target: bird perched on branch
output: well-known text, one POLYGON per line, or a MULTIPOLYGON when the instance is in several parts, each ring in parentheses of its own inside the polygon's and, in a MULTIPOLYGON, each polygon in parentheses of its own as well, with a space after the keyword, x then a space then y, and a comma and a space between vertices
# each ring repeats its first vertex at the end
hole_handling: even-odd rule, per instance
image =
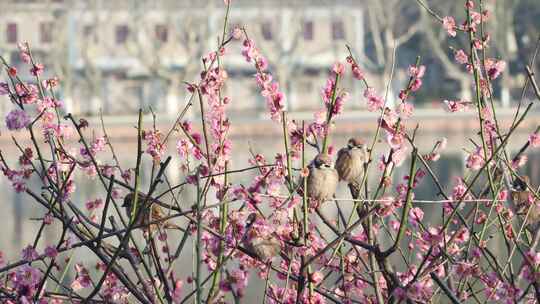
POLYGON ((164 220, 167 216, 160 205, 159 205, 157 200, 148 197, 143 193, 139 192, 138 197, 137 207, 135 210, 135 215, 133 214, 134 206, 133 206, 135 195, 133 192, 126 195, 122 207, 124 207, 129 218, 133 216, 137 216, 135 223, 136 226, 143 226, 142 229, 154 232, 157 228, 174 229, 184 230, 176 225, 164 220))
POLYGON ((368 158, 367 151, 364 141, 361 139, 356 137, 349 139, 347 146, 339 150, 337 155, 337 159, 335 164, 335 168, 339 175, 339 179, 344 181, 350 183, 357 181, 359 177, 363 174, 364 168, 364 164, 368 158))
POLYGON ((277 236, 273 233, 265 233, 264 231, 260 231, 260 229, 255 229, 254 224, 258 217, 256 213, 251 213, 247 220, 245 240, 245 248, 256 255, 264 262, 268 262, 279 254, 281 250, 281 244, 277 236))
POLYGON ((521 215, 524 220, 527 215, 527 225, 534 225, 540 223, 540 207, 533 193, 529 190, 530 186, 531 188, 529 176, 521 176, 513 181, 512 198, 516 207, 516 214, 521 215))
POLYGON ((319 203, 323 203, 324 201, 332 199, 335 193, 339 179, 338 173, 332 166, 331 158, 326 154, 319 154, 312 163, 309 170, 309 174, 307 178, 307 194, 309 198, 315 200, 319 203))

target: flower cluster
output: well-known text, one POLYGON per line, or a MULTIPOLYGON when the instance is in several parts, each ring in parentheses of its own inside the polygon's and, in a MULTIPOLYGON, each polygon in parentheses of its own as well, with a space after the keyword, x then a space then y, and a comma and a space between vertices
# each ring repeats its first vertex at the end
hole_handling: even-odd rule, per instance
POLYGON ((373 112, 379 110, 383 108, 385 104, 385 102, 382 97, 381 97, 376 93, 374 88, 370 87, 367 87, 364 92, 364 96, 367 100, 367 107, 368 111, 373 112))
POLYGON ((272 120, 279 122, 281 119, 281 114, 285 109, 285 97, 284 93, 280 91, 278 82, 274 81, 272 75, 266 71, 268 67, 268 61, 260 52, 251 39, 246 38, 243 42, 243 47, 242 54, 248 63, 254 63, 257 72, 256 79, 257 84, 261 90, 261 95, 265 98, 272 120))
POLYGON ((447 110, 449 112, 462 112, 468 110, 470 103, 470 102, 460 100, 454 101, 448 100, 444 100, 443 103, 444 103, 446 107, 445 110, 447 110))
POLYGON ((352 57, 353 56, 348 56, 346 59, 346 60, 351 66, 351 71, 353 75, 354 78, 358 80, 364 80, 365 76, 364 74, 365 74, 352 57))
POLYGON ((8 129, 11 130, 19 130, 25 128, 31 123, 31 119, 27 113, 26 111, 22 110, 15 109, 10 112, 6 117, 6 124, 8 129))
POLYGON ((456 23, 453 17, 449 16, 447 16, 442 19, 443 27, 447 32, 449 36, 454 37, 457 35, 456 28, 457 30, 456 23))
MULTIPOLYGON (((209 150, 212 154, 207 156, 208 163, 212 172, 220 172, 224 171, 227 163, 230 159, 232 148, 232 143, 227 137, 230 126, 229 118, 227 117, 226 110, 231 101, 230 97, 226 96, 221 96, 222 89, 228 77, 224 68, 218 65, 201 74, 200 89, 201 98, 205 97, 208 107, 205 111, 205 123, 210 127, 208 137, 213 141, 210 144, 209 150)), ((217 52, 213 52, 208 55, 206 60, 212 63, 216 62, 217 57, 225 55, 225 48, 223 47, 217 52)), ((211 183, 219 189, 223 186, 223 178, 214 178, 211 183)))
POLYGON ((145 130, 142 135, 147 144, 147 148, 145 152, 149 154, 153 158, 154 162, 159 163, 166 151, 166 147, 162 141, 162 133, 158 130, 145 130))

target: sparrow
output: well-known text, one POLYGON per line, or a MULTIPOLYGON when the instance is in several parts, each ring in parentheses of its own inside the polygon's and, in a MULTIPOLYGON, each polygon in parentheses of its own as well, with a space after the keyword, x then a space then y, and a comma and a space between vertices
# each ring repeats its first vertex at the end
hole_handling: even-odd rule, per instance
POLYGON ((319 154, 313 161, 309 169, 309 174, 307 178, 307 193, 308 197, 321 203, 332 198, 335 193, 339 179, 338 172, 332 166, 331 158, 326 154, 319 154))
POLYGON ((537 201, 532 194, 528 189, 527 184, 530 188, 530 180, 528 176, 520 176, 520 178, 517 178, 513 181, 512 198, 516 207, 516 213, 524 217, 529 213, 527 220, 527 224, 530 225, 537 224, 540 220, 540 207, 537 201), (529 211, 529 207, 532 209, 529 211), (532 200, 532 207, 531 205, 532 200))
POLYGON ((244 243, 247 250, 253 253, 258 257, 264 262, 268 262, 279 254, 281 250, 281 243, 277 237, 273 234, 263 233, 260 229, 256 229, 253 225, 258 218, 257 214, 253 213, 248 216, 246 228, 247 229, 244 243))
POLYGON ((339 175, 339 179, 348 183, 351 183, 355 181, 363 174, 364 164, 368 157, 366 148, 363 140, 357 137, 349 139, 347 147, 342 148, 338 152, 335 167, 339 175))
MULTIPOLYGON (((138 217, 135 221, 134 226, 142 226, 143 230, 149 230, 152 232, 156 231, 156 229, 161 227, 168 229, 178 229, 183 230, 178 226, 174 224, 164 221, 159 221, 167 216, 160 205, 156 202, 158 201, 153 199, 148 199, 144 193, 139 192, 138 197, 137 208, 136 212, 138 217), (153 224, 148 224, 156 221, 160 222, 153 224)), ((122 207, 124 207, 129 218, 131 219, 133 211, 133 206, 134 194, 133 192, 126 195, 122 207)))

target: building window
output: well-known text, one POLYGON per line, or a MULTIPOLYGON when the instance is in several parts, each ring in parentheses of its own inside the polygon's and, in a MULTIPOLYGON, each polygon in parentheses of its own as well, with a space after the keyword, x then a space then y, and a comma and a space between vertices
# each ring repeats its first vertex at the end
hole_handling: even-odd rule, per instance
POLYGON ((89 37, 93 34, 94 30, 94 27, 91 25, 85 25, 83 28, 83 33, 84 37, 89 37))
POLYGON ((343 21, 339 20, 334 20, 332 23, 332 36, 333 40, 341 40, 345 39, 345 34, 343 21))
POLYGON ((303 34, 304 40, 309 40, 309 41, 313 40, 313 21, 304 21, 303 26, 303 34))
POLYGON ((17 23, 9 23, 7 24, 6 33, 7 43, 17 43, 18 39, 17 23))
POLYGON ((273 38, 273 34, 271 24, 270 22, 266 21, 261 24, 261 29, 262 35, 264 40, 272 40, 273 38))
POLYGON ((83 30, 83 36, 88 42, 92 41, 94 43, 98 43, 98 34, 96 31, 96 27, 93 25, 84 25, 83 30))
POLYGON ((127 25, 120 25, 116 26, 115 36, 116 42, 118 44, 123 44, 126 42, 129 35, 129 29, 127 25))
POLYGON ((156 37, 160 42, 165 43, 168 41, 168 30, 167 26, 162 24, 159 24, 155 26, 155 33, 156 37))
POLYGON ((318 77, 320 74, 320 69, 312 68, 305 68, 304 71, 304 75, 308 77, 318 77))
POLYGON ((51 22, 44 22, 40 23, 40 42, 43 43, 51 43, 53 39, 53 23, 51 22))

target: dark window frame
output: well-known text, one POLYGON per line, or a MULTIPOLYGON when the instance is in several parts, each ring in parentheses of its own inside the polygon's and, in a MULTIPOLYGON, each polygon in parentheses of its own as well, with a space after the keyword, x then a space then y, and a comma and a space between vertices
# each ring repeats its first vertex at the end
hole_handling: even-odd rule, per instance
POLYGON ((115 26, 115 40, 116 44, 120 45, 121 44, 125 44, 127 41, 130 34, 130 30, 128 25, 124 24, 120 24, 115 26))
POLYGON ((163 43, 167 43, 169 38, 169 29, 167 25, 165 24, 156 24, 154 27, 154 31, 156 39, 163 43))
POLYGON ((332 39, 335 40, 344 40, 345 38, 345 28, 343 20, 333 20, 332 23, 332 39))
POLYGON ((17 43, 18 39, 18 24, 14 22, 8 22, 6 26, 6 42, 12 44, 17 43))
POLYGON ((305 20, 303 23, 302 27, 303 35, 304 40, 309 41, 315 40, 314 39, 314 24, 312 20, 305 20))
POLYGON ((272 23, 269 21, 265 21, 261 23, 261 32, 262 36, 265 41, 270 41, 274 39, 274 33, 272 30, 272 23))
POLYGON ((53 29, 54 25, 53 22, 49 21, 44 21, 46 22, 40 22, 39 27, 40 27, 39 32, 39 39, 41 43, 52 43, 53 41, 53 29))

